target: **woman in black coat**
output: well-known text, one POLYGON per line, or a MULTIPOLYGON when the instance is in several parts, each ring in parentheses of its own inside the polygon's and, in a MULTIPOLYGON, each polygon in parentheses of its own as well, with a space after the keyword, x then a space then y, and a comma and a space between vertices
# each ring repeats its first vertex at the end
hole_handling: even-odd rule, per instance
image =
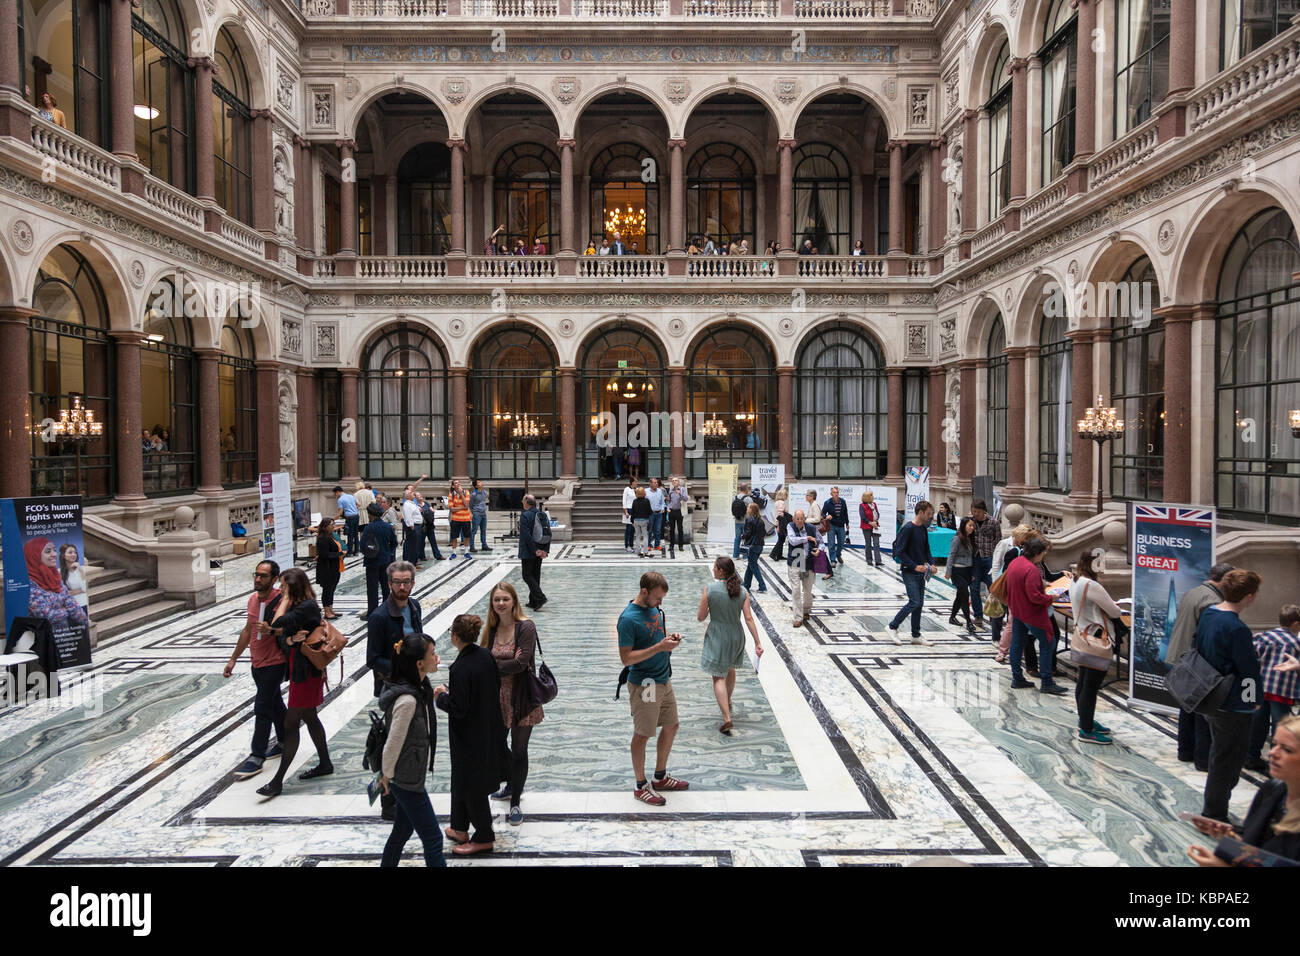
POLYGON ((452 853, 463 856, 492 851, 495 839, 488 796, 508 774, 509 758, 500 704, 500 683, 497 668, 489 649, 478 646, 476 641, 482 628, 481 618, 463 613, 454 619, 450 637, 459 654, 449 669, 449 686, 440 686, 434 689, 435 705, 448 714, 449 744, 451 759, 451 802, 450 825, 444 833, 455 844, 452 853), (471 839, 468 830, 471 822, 475 830, 471 839))
POLYGON ((341 576, 340 564, 342 556, 342 550, 338 541, 334 536, 334 519, 324 515, 319 523, 316 544, 316 582, 322 591, 321 602, 322 614, 325 619, 333 620, 337 618, 332 607, 333 598, 341 576))

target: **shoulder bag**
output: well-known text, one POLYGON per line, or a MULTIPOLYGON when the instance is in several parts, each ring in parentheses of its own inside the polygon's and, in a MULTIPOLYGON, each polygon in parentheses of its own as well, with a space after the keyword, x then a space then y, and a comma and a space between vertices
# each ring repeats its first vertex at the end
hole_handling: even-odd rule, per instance
POLYGON ((342 653, 348 641, 341 632, 328 621, 322 621, 321 625, 316 628, 300 646, 300 649, 309 662, 323 674, 336 657, 340 660, 340 680, 342 680, 344 669, 342 653))
POLYGON ((1222 673, 1203 657, 1194 644, 1173 666, 1164 679, 1165 688, 1182 710, 1208 717, 1219 709, 1230 693, 1234 682, 1233 675, 1222 673))
MULTIPOLYGON (((1108 671, 1114 656, 1114 643, 1103 626, 1078 627, 1076 623, 1071 636, 1069 654, 1071 661, 1081 667, 1104 671, 1108 671)), ((1081 599, 1081 610, 1091 582, 1086 580, 1081 599)))
POLYGON ((534 708, 551 702, 556 696, 558 692, 557 682, 552 672, 543 659, 539 636, 534 625, 535 643, 536 648, 535 659, 535 666, 529 669, 528 678, 531 700, 534 708))

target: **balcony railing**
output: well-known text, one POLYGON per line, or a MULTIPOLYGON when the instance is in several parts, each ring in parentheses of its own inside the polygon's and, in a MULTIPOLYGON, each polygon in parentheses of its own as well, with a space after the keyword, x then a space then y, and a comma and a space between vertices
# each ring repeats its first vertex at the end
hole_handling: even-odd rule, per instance
POLYGON ((223 217, 221 223, 221 236, 242 249, 260 258, 265 256, 266 242, 261 234, 240 222, 228 217, 223 217))
MULTIPOLYGON (((397 18, 420 19, 442 16, 446 14, 445 0, 351 0, 349 15, 353 17, 376 18, 397 18)), ((316 6, 316 10, 329 9, 332 14, 337 5, 331 4, 326 7, 316 6)), ((308 14, 311 15, 312 5, 308 3, 308 14)))
POLYGON ((144 199, 151 207, 163 215, 184 225, 199 229, 204 229, 204 220, 203 207, 190 195, 151 176, 146 176, 144 186, 144 199))
POLYGON ((1206 91, 1191 101, 1188 113, 1188 132, 1194 133, 1239 109, 1300 73, 1300 37, 1291 35, 1276 46, 1267 46, 1231 68, 1206 91))
POLYGON ((801 19, 860 19, 892 16, 892 0, 795 0, 793 8, 794 16, 801 19))
POLYGON ((438 278, 447 276, 446 261, 444 257, 422 256, 400 256, 396 257, 358 257, 356 275, 360 278, 438 278))
POLYGON ((558 0, 464 0, 462 10, 464 15, 494 19, 530 19, 534 18, 553 19, 559 16, 558 0))
POLYGON ((797 271, 799 276, 826 278, 850 277, 855 278, 879 278, 887 275, 886 258, 877 256, 826 256, 819 255, 800 257, 797 261, 797 271))
POLYGON ((631 18, 660 18, 669 16, 669 5, 667 0, 576 0, 574 7, 575 16, 587 20, 621 20, 631 18))
POLYGON ((1027 201, 1021 210, 1020 224, 1022 228, 1040 218, 1045 214, 1056 209, 1067 200, 1068 192, 1068 183, 1064 178, 1059 181, 1041 190, 1027 201))
POLYGON ((699 18, 740 19, 747 20, 776 18, 779 9, 776 0, 683 0, 682 11, 686 18, 699 18))
MULTIPOLYGON (((511 20, 556 19, 591 21, 667 19, 748 21, 784 18, 797 20, 848 21, 883 18, 929 20, 934 16, 937 0, 907 0, 902 14, 894 14, 894 0, 793 0, 790 14, 781 14, 781 0, 681 0, 679 12, 673 13, 673 0, 572 0, 561 13, 561 0, 462 0, 458 12, 449 17, 453 20, 468 19, 511 20)), ((427 20, 448 17, 448 0, 349 0, 347 13, 339 14, 341 0, 299 0, 300 9, 308 21, 338 18, 376 20, 427 20)))
MULTIPOLYGON (((110 153, 98 148, 69 131, 37 117, 33 117, 31 131, 32 144, 37 151, 89 178, 115 189, 120 189, 120 166, 118 160, 110 153)), ((56 176, 58 172, 51 170, 56 176)))
POLYGON ((634 278, 655 277, 667 275, 667 258, 663 256, 585 256, 579 259, 577 265, 577 274, 581 277, 603 277, 634 278))
POLYGON ((466 259, 466 275, 472 278, 496 278, 515 279, 551 277, 556 275, 555 258, 550 256, 473 256, 466 259))
MULTIPOLYGON (((789 280, 825 280, 862 281, 927 277, 930 273, 930 256, 907 256, 904 274, 890 277, 887 256, 802 256, 782 259, 761 255, 735 256, 693 256, 677 259, 679 274, 673 272, 673 258, 665 255, 579 256, 573 262, 573 274, 561 271, 559 256, 466 256, 463 276, 450 274, 446 256, 408 256, 350 257, 345 261, 355 262, 354 280, 445 280, 454 283, 462 279, 571 281, 576 279, 653 280, 708 282, 720 280, 762 280, 781 276, 789 280)), ((322 279, 345 278, 339 275, 336 257, 322 257, 315 261, 314 276, 322 279)), ((1001 237, 1003 221, 995 224, 1001 237)))
POLYGON ((972 237, 971 244, 972 255, 978 254, 1006 236, 1006 221, 1004 215, 978 232, 972 237))
POLYGON ((1096 155, 1089 166, 1089 190, 1094 189, 1127 172, 1147 159, 1159 145, 1157 120, 1151 119, 1096 155))

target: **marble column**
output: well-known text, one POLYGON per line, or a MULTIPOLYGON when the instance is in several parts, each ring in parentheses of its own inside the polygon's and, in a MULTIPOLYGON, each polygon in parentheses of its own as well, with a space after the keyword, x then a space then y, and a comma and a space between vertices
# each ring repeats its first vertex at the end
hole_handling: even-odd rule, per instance
POLYGON ((389 255, 388 244, 388 207, 389 175, 373 174, 370 178, 371 188, 371 255, 389 255))
POLYGON ((296 445, 297 479, 300 483, 311 483, 319 480, 318 427, 319 419, 316 372, 307 366, 296 369, 296 389, 298 402, 296 428, 296 445))
MULTIPOLYGON (((675 365, 668 369, 668 413, 680 417, 684 431, 691 412, 686 408, 686 370, 679 365, 675 365)), ((686 451, 681 442, 674 441, 668 467, 674 477, 686 478, 686 451)), ((704 441, 694 429, 696 424, 692 421, 692 437, 696 437, 700 441, 704 441)))
POLYGON ((560 201, 561 223, 559 253, 566 255, 576 254, 575 241, 575 203, 573 183, 573 157, 576 141, 572 138, 556 140, 560 153, 560 201))
POLYGON ((468 369, 464 367, 453 367, 449 369, 451 380, 452 426, 453 456, 453 477, 468 478, 469 471, 468 460, 468 431, 469 433, 467 384, 468 369))
POLYGON ((1087 408, 1095 404, 1097 393, 1093 371, 1093 342, 1096 334, 1090 329, 1066 334, 1072 343, 1070 363, 1072 407, 1071 418, 1067 423, 1070 435, 1072 460, 1070 497, 1087 504, 1095 499, 1095 443, 1078 435, 1075 422, 1084 418, 1087 408))
POLYGON ((277 472, 281 469, 278 412, 279 407, 278 380, 280 363, 269 360, 256 361, 256 387, 258 414, 257 462, 259 472, 277 472))
POLYGON ((1164 333, 1164 395, 1163 478, 1164 500, 1176 503, 1191 503, 1192 485, 1192 325, 1197 305, 1175 305, 1156 309, 1153 313, 1162 320, 1164 333))
POLYGON ((195 112, 194 138, 196 182, 196 198, 202 201, 215 202, 214 134, 213 103, 214 98, 213 85, 214 62, 210 57, 192 58, 188 62, 195 70, 194 88, 195 112))
POLYGON ((886 481, 899 481, 903 480, 905 432, 905 405, 903 375, 905 371, 900 367, 890 367, 886 369, 887 379, 887 468, 886 481))
POLYGON ((1096 98, 1096 57, 1093 34, 1097 19, 1097 0, 1071 0, 1077 11, 1076 61, 1075 161, 1091 156, 1095 150, 1096 98))
MULTIPOLYGON (((272 113, 270 109, 252 110, 252 171, 253 193, 252 227, 261 233, 275 235, 275 211, 272 113)), ((273 251, 270 258, 275 259, 278 255, 273 251)))
POLYGON ((1196 39, 1198 13, 1196 0, 1171 0, 1170 6, 1169 65, 1169 83, 1166 98, 1190 91, 1195 85, 1196 39))
POLYGON ((977 461, 976 435, 977 431, 976 415, 979 404, 976 400, 978 380, 978 371, 981 361, 976 359, 966 359, 958 363, 960 379, 959 466, 959 479, 967 488, 976 473, 977 461))
POLYGON ((889 187, 888 192, 889 202, 888 217, 889 255, 904 255, 904 206, 903 161, 906 142, 891 139, 888 143, 889 157, 889 187))
POLYGON ((218 348, 195 349, 198 368, 198 417, 199 423, 197 447, 198 469, 198 493, 206 495, 220 494, 222 490, 221 476, 219 366, 219 360, 223 352, 218 348))
POLYGON ((361 429, 359 421, 359 370, 354 368, 342 368, 340 372, 340 394, 342 462, 342 474, 340 483, 348 486, 361 478, 359 463, 359 441, 361 429), (351 433, 352 441, 346 440, 351 433))
MULTIPOLYGON (((794 470, 794 377, 795 369, 791 366, 782 366, 777 368, 778 380, 778 449, 780 461, 794 470)), ((787 476, 787 482, 791 481, 791 476, 787 476)))
POLYGON ((8 497, 27 497, 30 493, 32 440, 29 417, 30 412, 29 343, 29 319, 37 313, 29 309, 8 306, 0 308, 0 484, 8 497))
POLYGON ((684 252, 686 248, 685 227, 685 206, 684 149, 686 144, 684 139, 669 139, 668 144, 670 152, 670 181, 669 185, 670 207, 669 241, 674 252, 684 252))
POLYGON ((292 138, 293 148, 292 156, 294 167, 294 228, 295 244, 300 248, 306 245, 305 238, 309 233, 306 227, 307 215, 307 188, 310 174, 309 163, 303 158, 307 141, 295 133, 292 138))
POLYGON ((942 366, 933 366, 928 370, 927 423, 927 448, 932 482, 944 481, 947 476, 946 463, 947 457, 943 438, 946 413, 946 368, 942 366))
POLYGON ((114 342, 116 377, 114 385, 115 423, 116 433, 114 444, 116 451, 117 492, 114 499, 115 503, 143 503, 145 499, 143 488, 143 457, 139 452, 139 437, 142 429, 140 348, 144 338, 142 331, 111 332, 114 342))
POLYGON ((947 154, 947 139, 940 138, 931 141, 929 188, 930 192, 929 233, 929 253, 933 256, 940 254, 944 243, 947 224, 946 202, 947 198, 947 189, 942 177, 943 164, 947 154))
POLYGON ((577 435, 582 432, 581 425, 576 418, 576 367, 561 367, 559 371, 560 379, 560 401, 559 405, 561 437, 561 477, 577 479, 576 442, 577 435))
MULTIPOLYGON (((121 159, 138 161, 135 145, 135 122, 133 96, 133 55, 132 0, 111 0, 109 32, 109 77, 113 152, 121 159)), ((36 23, 26 23, 28 42, 26 56, 37 52, 32 37, 36 23)))
POLYGON ((445 143, 451 151, 450 189, 451 219, 451 254, 465 255, 465 209, 464 186, 464 158, 467 145, 465 139, 450 139, 445 143))
POLYGON ((1009 200, 1012 204, 1026 197, 1028 116, 1027 73, 1028 60, 1023 58, 1012 58, 1007 67, 1012 79, 1012 88, 1010 110, 1011 139, 1010 178, 1010 193, 1009 200))
POLYGON ((1022 347, 1011 347, 1004 350, 1008 360, 1007 375, 1007 491, 1015 493, 1023 492, 1026 486, 1026 456, 1025 452, 1026 428, 1026 396, 1025 389, 1026 349, 1022 347))
POLYGON ((778 239, 782 249, 793 252, 797 251, 794 234, 793 209, 794 205, 793 192, 793 176, 792 153, 797 144, 794 139, 782 139, 778 141, 779 163, 778 239))
MULTIPOLYGON (((978 127, 980 110, 968 109, 963 114, 964 124, 962 162, 963 189, 962 200, 962 232, 968 235, 977 231, 978 199, 978 127)), ((968 241, 963 247, 961 254, 962 258, 969 258, 970 254, 968 241)))
POLYGON ((342 169, 342 176, 340 184, 340 231, 338 256, 355 256, 357 252, 357 242, 359 230, 358 219, 358 204, 355 159, 356 143, 351 139, 335 141, 339 150, 342 169))
POLYGON ((23 72, 19 57, 17 37, 18 23, 18 0, 0 0, 0 88, 16 91, 23 99, 23 72))

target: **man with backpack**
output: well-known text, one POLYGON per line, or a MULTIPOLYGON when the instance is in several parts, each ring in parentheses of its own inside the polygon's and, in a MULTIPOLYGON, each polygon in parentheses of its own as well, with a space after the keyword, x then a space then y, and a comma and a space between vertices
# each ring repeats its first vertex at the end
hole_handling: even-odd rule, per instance
POLYGON ((369 618, 375 611, 380 602, 387 600, 389 592, 385 571, 394 560, 397 547, 397 537, 391 525, 384 520, 384 508, 378 503, 372 503, 366 510, 371 519, 361 534, 360 545, 366 577, 367 610, 360 615, 369 618))
MULTIPOLYGON (((407 635, 421 633, 422 615, 419 602, 411 596, 415 575, 415 567, 407 561, 394 561, 387 567, 386 576, 389 594, 382 605, 369 615, 367 623, 367 666, 372 670, 376 698, 382 693, 385 679, 391 676, 391 664, 394 646, 407 635)), ((394 820, 395 800, 391 795, 385 793, 381 798, 383 819, 394 820)))
POLYGON ((551 542, 549 517, 539 510, 534 496, 527 494, 523 500, 525 510, 519 519, 519 537, 518 556, 521 562, 521 574, 530 591, 526 606, 534 610, 540 610, 548 600, 541 587, 540 580, 542 561, 548 553, 551 542))
POLYGON ((731 504, 731 511, 734 523, 733 559, 740 559, 741 539, 746 520, 749 503, 753 500, 749 494, 749 485, 742 482, 731 504))

